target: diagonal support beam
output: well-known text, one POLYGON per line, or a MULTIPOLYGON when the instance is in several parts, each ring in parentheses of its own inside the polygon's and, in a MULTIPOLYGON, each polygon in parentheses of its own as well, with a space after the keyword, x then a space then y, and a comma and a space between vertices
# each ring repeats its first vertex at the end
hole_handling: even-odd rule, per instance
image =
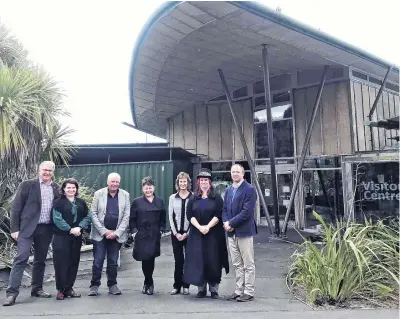
POLYGON ((218 71, 222 84, 224 90, 227 98, 228 103, 233 119, 237 131, 238 131, 242 146, 244 150, 245 156, 251 171, 252 179, 253 180, 262 206, 266 214, 268 225, 272 236, 274 233, 271 220, 268 211, 262 191, 260 186, 252 159, 246 143, 242 129, 239 124, 238 119, 235 112, 233 108, 233 104, 230 92, 225 79, 222 69, 218 69, 218 71))
POLYGON ((387 81, 389 75, 393 67, 393 65, 391 65, 388 69, 381 86, 375 99, 368 116, 369 120, 372 121, 372 117, 374 112, 375 112, 378 102, 381 97, 383 90, 387 81))
POLYGON ((287 232, 287 227, 290 213, 294 200, 304 165, 306 155, 309 148, 310 141, 313 128, 315 120, 319 107, 322 94, 326 79, 327 72, 329 68, 327 64, 324 68, 319 87, 315 102, 312 113, 311 118, 309 125, 307 129, 305 141, 302 151, 300 160, 298 165, 295 179, 289 202, 286 213, 284 223, 282 229, 282 234, 285 236, 287 232))
POLYGON ((280 237, 279 211, 278 197, 277 182, 277 178, 275 164, 275 157, 274 140, 273 131, 272 106, 272 102, 270 88, 270 81, 268 60, 267 49, 264 43, 262 51, 263 66, 264 82, 264 89, 265 101, 267 120, 268 144, 269 150, 270 163, 271 175, 271 184, 273 208, 274 212, 275 226, 275 234, 280 237))

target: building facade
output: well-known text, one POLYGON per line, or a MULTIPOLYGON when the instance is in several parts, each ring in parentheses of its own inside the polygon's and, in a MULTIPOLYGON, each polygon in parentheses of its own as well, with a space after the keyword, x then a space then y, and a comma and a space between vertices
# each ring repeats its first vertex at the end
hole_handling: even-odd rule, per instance
MULTIPOLYGON (((254 182, 238 131, 234 124, 227 99, 218 80, 216 70, 219 66, 226 72, 234 109, 244 136, 268 210, 272 210, 272 181, 267 126, 271 124, 274 138, 276 175, 280 220, 284 219, 296 174, 301 175, 290 217, 293 225, 300 228, 313 228, 317 223, 311 212, 316 211, 328 222, 341 218, 360 218, 364 214, 379 218, 399 214, 399 93, 398 68, 387 69, 392 66, 349 47, 341 47, 324 39, 316 39, 319 34, 315 31, 300 35, 293 21, 255 5, 250 6, 234 3, 198 3, 187 2, 160 9, 163 15, 150 21, 152 28, 145 29, 132 61, 131 96, 133 118, 138 128, 166 139, 170 147, 180 147, 197 156, 194 162, 194 172, 204 166, 212 170, 215 184, 222 193, 230 183, 230 166, 237 161, 246 168, 246 180, 254 182), (267 122, 264 83, 262 77, 261 46, 264 42, 269 46, 270 83, 272 122, 267 122), (325 65, 329 65, 315 121, 310 125, 313 110, 325 65), (303 168, 298 168, 308 129, 312 130, 303 168), (156 43, 164 33, 172 37, 171 43, 156 43), (157 54, 157 47, 167 47, 167 52, 157 54), (183 34, 172 36, 168 32, 183 34)), ((263 224, 266 214, 259 206, 258 221, 263 224)))

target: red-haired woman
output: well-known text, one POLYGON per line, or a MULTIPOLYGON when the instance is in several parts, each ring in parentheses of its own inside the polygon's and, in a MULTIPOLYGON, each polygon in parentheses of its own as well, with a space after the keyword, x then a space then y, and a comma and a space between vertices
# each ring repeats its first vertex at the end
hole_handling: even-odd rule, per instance
POLYGON ((215 299, 219 298, 218 289, 222 274, 222 267, 228 274, 229 270, 229 266, 225 235, 222 222, 222 217, 223 201, 220 195, 216 193, 212 184, 212 177, 211 172, 207 169, 202 169, 197 177, 197 189, 195 194, 189 201, 187 207, 187 217, 191 225, 187 245, 184 275, 184 282, 193 285, 198 286, 197 298, 204 298, 207 294, 207 284, 208 284, 211 298, 215 299))

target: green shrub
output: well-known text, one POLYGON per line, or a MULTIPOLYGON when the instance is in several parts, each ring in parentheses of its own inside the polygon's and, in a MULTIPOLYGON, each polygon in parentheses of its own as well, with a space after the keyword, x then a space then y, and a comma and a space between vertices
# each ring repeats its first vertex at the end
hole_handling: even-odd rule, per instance
POLYGON ((339 304, 352 299, 363 299, 380 305, 391 304, 398 300, 399 286, 399 236, 398 225, 394 224, 387 225, 382 220, 374 223, 367 220, 362 224, 345 224, 339 222, 335 225, 327 225, 318 214, 314 212, 314 216, 319 220, 323 227, 323 241, 321 246, 306 240, 293 255, 295 259, 289 270, 289 283, 294 289, 299 288, 305 291, 307 300, 312 303, 319 304, 339 304))

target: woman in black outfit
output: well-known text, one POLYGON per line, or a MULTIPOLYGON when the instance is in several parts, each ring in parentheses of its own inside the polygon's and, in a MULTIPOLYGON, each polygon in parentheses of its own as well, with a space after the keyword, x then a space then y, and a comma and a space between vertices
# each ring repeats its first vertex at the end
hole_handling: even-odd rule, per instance
POLYGON ((160 248, 161 232, 164 231, 166 224, 166 212, 163 201, 161 198, 154 195, 154 180, 150 177, 145 177, 142 181, 142 190, 144 195, 135 199, 132 203, 131 207, 130 224, 131 233, 136 233, 134 237, 133 258, 138 261, 142 261, 142 270, 145 277, 144 284, 142 291, 143 294, 152 295, 154 291, 153 275, 156 257, 160 256, 160 248))
POLYGON ((68 179, 63 182, 61 189, 62 196, 54 201, 52 213, 53 227, 54 236, 52 245, 53 249, 53 258, 55 273, 56 288, 58 292, 56 298, 58 300, 62 300, 67 297, 76 298, 81 297, 81 294, 75 292, 73 288, 77 274, 80 258, 80 251, 82 243, 82 231, 89 228, 91 221, 91 216, 86 203, 83 199, 78 198, 78 191, 79 187, 78 182, 74 179, 68 179))
POLYGON ((222 267, 228 274, 229 270, 229 266, 225 235, 222 222, 222 217, 223 201, 220 195, 216 193, 212 183, 212 178, 211 171, 203 168, 197 177, 197 190, 193 197, 189 200, 187 207, 187 217, 191 224, 188 239, 184 272, 184 279, 185 283, 198 286, 197 298, 204 298, 207 293, 207 284, 208 284, 212 299, 218 299, 218 289, 222 274, 222 267))

